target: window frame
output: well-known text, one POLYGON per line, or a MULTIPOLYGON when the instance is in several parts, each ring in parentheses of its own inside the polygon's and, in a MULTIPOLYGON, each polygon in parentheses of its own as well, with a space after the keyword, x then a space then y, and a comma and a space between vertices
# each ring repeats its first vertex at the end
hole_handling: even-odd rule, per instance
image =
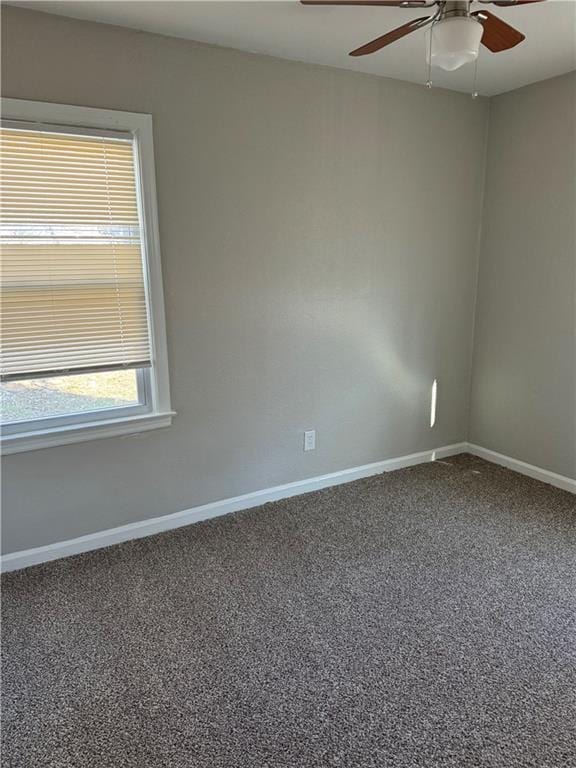
POLYGON ((175 412, 171 410, 165 318, 156 193, 152 116, 147 114, 6 98, 1 98, 2 119, 8 122, 20 122, 34 128, 61 126, 82 133, 114 131, 132 134, 134 145, 138 202, 142 236, 141 242, 152 364, 143 376, 138 369, 139 390, 143 387, 146 402, 133 406, 105 409, 1 425, 0 442, 1 454, 8 454, 102 438, 135 433, 170 425, 175 412))

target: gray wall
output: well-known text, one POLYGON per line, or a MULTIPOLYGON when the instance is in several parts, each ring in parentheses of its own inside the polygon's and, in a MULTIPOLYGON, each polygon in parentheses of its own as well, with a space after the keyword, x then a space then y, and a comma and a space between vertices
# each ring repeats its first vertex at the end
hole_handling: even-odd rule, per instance
POLYGON ((467 432, 477 251, 488 106, 465 95, 326 68, 295 63, 7 7, 3 14, 3 91, 5 96, 153 113, 173 407, 179 412, 171 428, 135 438, 111 439, 9 456, 4 464, 3 547, 8 552, 65 539, 262 488, 464 440, 467 432), (439 379, 438 426, 429 428, 430 388, 434 377, 439 379), (302 452, 303 429, 317 429, 317 451, 302 452))
POLYGON ((470 433, 471 442, 576 479, 576 73, 571 73, 491 99, 491 108, 482 247, 479 278, 470 433))

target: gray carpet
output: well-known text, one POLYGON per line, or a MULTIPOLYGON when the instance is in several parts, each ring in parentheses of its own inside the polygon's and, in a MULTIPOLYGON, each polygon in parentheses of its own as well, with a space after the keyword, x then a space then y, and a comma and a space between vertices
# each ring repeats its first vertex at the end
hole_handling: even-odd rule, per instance
POLYGON ((9 575, 3 579, 3 766, 14 768, 334 768, 555 768, 576 766, 576 497, 466 455, 394 472, 9 575))

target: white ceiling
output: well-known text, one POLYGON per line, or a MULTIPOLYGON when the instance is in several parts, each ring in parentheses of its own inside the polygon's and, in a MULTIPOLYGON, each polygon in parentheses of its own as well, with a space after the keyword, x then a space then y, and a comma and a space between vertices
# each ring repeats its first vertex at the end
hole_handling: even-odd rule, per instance
MULTIPOLYGON (((210 0, 202 2, 163 0, 32 0, 9 3, 51 13, 113 24, 295 60, 316 63, 420 83, 427 81, 424 31, 415 32, 378 53, 361 58, 349 58, 348 51, 411 19, 428 14, 427 10, 365 7, 304 7, 296 0, 260 0, 255 2, 210 0)), ((515 26, 526 35, 526 40, 514 49, 496 55, 482 48, 478 68, 478 90, 485 95, 494 95, 576 69, 576 0, 549 0, 545 2, 511 8, 490 7, 491 11, 515 26)), ((472 91, 474 67, 470 65, 455 73, 436 72, 433 79, 436 85, 463 91, 472 91)))

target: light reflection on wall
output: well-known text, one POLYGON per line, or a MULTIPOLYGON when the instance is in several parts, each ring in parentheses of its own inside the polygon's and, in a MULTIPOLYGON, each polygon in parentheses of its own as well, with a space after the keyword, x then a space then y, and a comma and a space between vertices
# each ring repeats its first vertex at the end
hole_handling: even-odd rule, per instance
POLYGON ((430 416, 430 428, 434 427, 436 422, 437 404, 437 394, 438 386, 437 381, 435 378, 432 385, 431 393, 430 416))

